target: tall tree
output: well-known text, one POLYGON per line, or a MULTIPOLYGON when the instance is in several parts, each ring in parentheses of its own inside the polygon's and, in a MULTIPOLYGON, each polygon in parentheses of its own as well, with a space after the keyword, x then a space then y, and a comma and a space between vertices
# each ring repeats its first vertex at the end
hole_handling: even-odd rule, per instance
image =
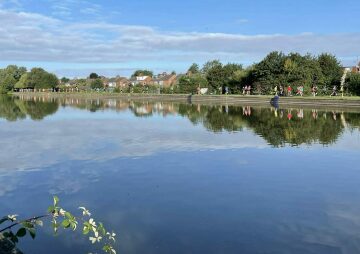
POLYGON ((96 73, 91 73, 89 76, 90 79, 95 79, 99 78, 99 75, 96 73))
POLYGON ((188 72, 188 73, 195 74, 199 73, 200 71, 199 65, 195 63, 194 63, 189 67, 188 72))
POLYGON ((99 89, 104 88, 104 85, 101 79, 94 79, 91 83, 91 85, 90 85, 92 89, 99 89))
POLYGON ((136 70, 132 75, 132 77, 144 76, 148 76, 152 77, 153 76, 153 72, 149 70, 136 70))
POLYGON ((324 54, 319 55, 317 59, 320 65, 322 73, 323 73, 325 84, 326 86, 330 87, 334 85, 339 85, 340 83, 343 72, 343 69, 338 59, 333 55, 326 53, 322 53, 324 54))
POLYGON ((19 67, 15 65, 9 65, 4 69, 0 69, 0 93, 5 93, 13 89, 15 85, 20 79, 23 74, 27 72, 25 67, 19 67))

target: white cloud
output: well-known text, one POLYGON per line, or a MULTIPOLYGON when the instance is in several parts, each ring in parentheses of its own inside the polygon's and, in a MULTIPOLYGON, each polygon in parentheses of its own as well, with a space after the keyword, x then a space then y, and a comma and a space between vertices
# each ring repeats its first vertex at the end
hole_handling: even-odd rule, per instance
MULTIPOLYGON (((296 51, 303 53, 311 53, 316 54, 324 51, 333 53, 345 61, 351 61, 360 55, 360 33, 323 35, 307 33, 292 35, 277 34, 261 35, 250 35, 219 33, 201 33, 197 32, 189 33, 161 31, 153 27, 121 25, 102 22, 97 23, 85 22, 70 22, 34 13, 19 12, 8 10, 0 10, 0 46, 1 50, 0 57, 3 61, 35 61, 85 63, 115 63, 140 61, 169 61, 173 62, 182 61, 188 62, 195 61, 203 61, 214 58, 218 58, 225 61, 253 62, 259 60, 269 52, 275 50, 281 50, 285 52, 296 51)), ((69 11, 69 5, 74 4, 74 0, 68 0, 64 2, 55 1, 52 7, 64 12, 69 11)), ((87 12, 96 12, 96 7, 81 10, 87 12)))

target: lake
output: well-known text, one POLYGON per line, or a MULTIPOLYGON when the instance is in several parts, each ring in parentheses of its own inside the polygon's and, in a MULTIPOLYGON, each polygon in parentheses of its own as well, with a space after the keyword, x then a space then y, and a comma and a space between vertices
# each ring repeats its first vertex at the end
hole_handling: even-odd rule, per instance
MULTIPOLYGON (((52 195, 59 195, 61 206, 75 212, 79 206, 86 206, 98 220, 117 233, 117 253, 210 253, 277 254, 287 253, 346 254, 360 253, 360 112, 335 109, 272 108, 269 104, 260 107, 240 106, 213 106, 157 102, 140 102, 110 99, 106 100, 77 98, 55 99, 48 97, 15 97, 1 96, 0 101, 0 215, 17 214, 23 217, 42 214, 52 202, 52 195)), ((94 250, 87 239, 69 232, 54 238, 49 225, 45 224, 34 241, 27 237, 18 246, 27 254, 87 253, 94 250)))

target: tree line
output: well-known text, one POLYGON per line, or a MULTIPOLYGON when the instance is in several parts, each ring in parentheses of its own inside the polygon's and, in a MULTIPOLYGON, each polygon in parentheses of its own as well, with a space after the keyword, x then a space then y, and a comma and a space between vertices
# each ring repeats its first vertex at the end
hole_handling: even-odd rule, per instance
MULTIPOLYGON (((198 93, 200 88, 208 88, 208 93, 215 94, 227 93, 234 94, 242 93, 243 88, 247 86, 251 87, 251 94, 273 94, 275 86, 284 87, 290 86, 294 89, 303 85, 305 94, 310 94, 312 87, 316 86, 319 95, 329 95, 335 85, 339 90, 344 70, 339 61, 334 55, 325 53, 315 56, 309 54, 303 55, 296 53, 283 54, 285 53, 275 51, 270 53, 261 61, 245 68, 241 64, 233 63, 224 64, 218 60, 207 61, 202 67, 195 63, 190 66, 186 74, 178 75, 177 82, 174 86, 162 89, 162 93, 198 93)), ((70 80, 64 77, 59 81, 56 75, 49 73, 43 69, 39 68, 34 68, 29 71, 24 67, 18 67, 14 65, 10 65, 4 69, 0 69, 0 93, 5 93, 12 90, 25 88, 38 89, 46 89, 59 87, 59 84, 64 84, 70 80)), ((101 77, 95 73, 91 73, 88 79, 77 79, 75 86, 81 90, 92 89, 100 89, 104 87, 101 77)), ((347 94, 352 95, 360 95, 360 73, 349 73, 346 78, 344 88, 347 94)), ((152 91, 149 87, 134 87, 124 92, 145 92, 152 91)), ((149 70, 136 70, 132 76, 133 77, 140 75, 153 76, 153 72, 149 70)))
MULTIPOLYGON (((179 81, 179 89, 183 92, 196 92, 198 87, 207 87, 213 93, 224 92, 224 87, 230 93, 234 94, 241 93, 244 86, 250 86, 253 94, 272 94, 275 86, 282 87, 291 86, 294 90, 299 86, 304 86, 304 90, 305 94, 310 94, 312 87, 316 86, 320 95, 328 95, 335 85, 339 89, 344 70, 339 61, 336 57, 330 54, 324 53, 318 56, 313 56, 309 54, 303 55, 296 53, 283 54, 285 53, 275 51, 270 53, 261 61, 246 68, 241 65, 232 63, 224 64, 217 60, 210 61, 204 64, 201 69, 197 63, 192 64, 188 70, 188 75, 181 77, 179 81)), ((347 91, 353 94, 360 95, 360 74, 353 73, 349 74, 345 84, 347 91)))
POLYGON ((6 93, 15 89, 22 89, 26 88, 37 89, 42 89, 55 88, 59 85, 59 81, 56 75, 48 72, 41 68, 33 68, 28 72, 25 67, 19 67, 15 65, 10 65, 5 68, 0 70, 0 93, 6 93))

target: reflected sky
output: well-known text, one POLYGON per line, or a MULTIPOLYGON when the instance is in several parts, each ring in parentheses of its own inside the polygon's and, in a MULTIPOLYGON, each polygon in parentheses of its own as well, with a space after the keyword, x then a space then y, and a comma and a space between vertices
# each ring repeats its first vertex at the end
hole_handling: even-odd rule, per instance
MULTIPOLYGON (((87 207, 101 220, 118 233, 119 239, 117 246, 119 253, 339 253, 351 254, 360 252, 360 171, 357 166, 360 161, 359 113, 335 110, 323 111, 319 110, 255 108, 251 107, 186 105, 167 103, 87 100, 61 101, 40 98, 4 99, 0 100, 0 148, 0 214, 17 213, 24 216, 42 213, 51 202, 51 195, 58 194, 65 208, 87 207)), ((26 240, 19 246, 27 253, 85 253, 93 251, 84 238, 65 234, 53 239, 49 227, 44 227, 37 241, 26 240)))

